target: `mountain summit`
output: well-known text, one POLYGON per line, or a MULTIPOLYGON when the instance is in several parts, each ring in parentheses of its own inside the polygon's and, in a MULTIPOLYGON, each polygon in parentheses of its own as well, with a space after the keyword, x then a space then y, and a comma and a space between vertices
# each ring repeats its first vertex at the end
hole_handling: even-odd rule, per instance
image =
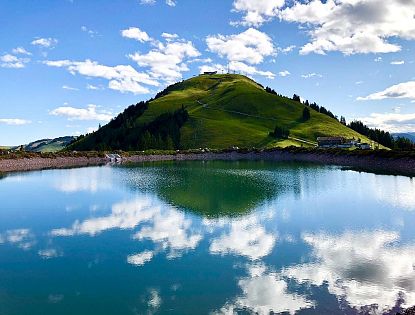
POLYGON ((81 137, 68 148, 75 150, 104 150, 187 149, 203 147, 214 148, 227 148, 232 146, 245 147, 263 147, 297 145, 309 145, 315 142, 318 136, 339 136, 367 141, 367 138, 345 126, 335 119, 316 111, 296 100, 284 97, 244 76, 233 74, 204 74, 172 85, 157 94, 155 98, 129 107, 110 122, 94 133, 81 137), (289 138, 278 139, 271 135, 277 127, 289 131, 289 138), (309 115, 303 113, 309 109, 309 115))

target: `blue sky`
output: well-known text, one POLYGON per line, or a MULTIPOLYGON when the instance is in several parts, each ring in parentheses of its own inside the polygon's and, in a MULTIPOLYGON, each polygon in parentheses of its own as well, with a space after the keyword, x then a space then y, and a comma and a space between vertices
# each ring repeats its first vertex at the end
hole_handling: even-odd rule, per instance
POLYGON ((96 129, 129 105, 149 98, 167 85, 190 77, 208 69, 225 69, 228 65, 232 70, 243 73, 287 96, 295 93, 328 108, 336 114, 345 116, 348 121, 357 118, 370 125, 393 131, 415 131, 415 0, 313 0, 309 1, 289 0, 96 0, 38 0, 29 2, 22 0, 0 2, 0 83, 2 87, 0 95, 0 145, 14 145, 26 143, 37 139, 79 134, 96 129))

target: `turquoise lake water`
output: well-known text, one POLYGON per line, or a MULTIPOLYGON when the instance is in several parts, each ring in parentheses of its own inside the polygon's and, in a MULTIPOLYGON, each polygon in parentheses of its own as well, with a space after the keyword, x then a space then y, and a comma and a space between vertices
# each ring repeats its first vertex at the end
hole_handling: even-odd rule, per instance
POLYGON ((172 162, 140 164, 132 166, 107 166, 10 174, 0 179, 0 314, 91 314, 299 314, 395 314, 402 307, 415 305, 415 180, 407 177, 379 175, 342 170, 336 167, 266 162, 172 162))

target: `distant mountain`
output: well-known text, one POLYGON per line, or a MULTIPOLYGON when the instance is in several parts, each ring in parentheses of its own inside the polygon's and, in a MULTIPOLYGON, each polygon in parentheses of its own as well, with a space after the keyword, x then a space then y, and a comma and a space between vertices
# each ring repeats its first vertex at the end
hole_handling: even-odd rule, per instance
POLYGON ((299 146, 314 144, 318 136, 339 136, 358 139, 370 143, 366 137, 342 124, 337 120, 310 108, 309 119, 303 119, 303 112, 306 106, 297 100, 282 96, 264 87, 245 76, 234 74, 204 74, 172 85, 147 102, 141 102, 130 107, 96 132, 80 138, 68 148, 72 150, 105 150, 188 149, 206 147, 215 149, 228 148, 233 146, 244 147, 282 147, 290 145, 299 146), (269 135, 277 126, 290 131, 290 139, 278 139, 269 135))
POLYGON ((25 151, 34 152, 55 152, 59 151, 63 149, 70 143, 76 139, 76 137, 70 136, 63 136, 65 137, 61 137, 53 139, 44 139, 35 141, 23 146, 25 150, 25 151))
POLYGON ((411 132, 407 133, 394 133, 392 134, 394 138, 401 137, 407 138, 408 139, 414 142, 415 142, 415 132, 411 132))

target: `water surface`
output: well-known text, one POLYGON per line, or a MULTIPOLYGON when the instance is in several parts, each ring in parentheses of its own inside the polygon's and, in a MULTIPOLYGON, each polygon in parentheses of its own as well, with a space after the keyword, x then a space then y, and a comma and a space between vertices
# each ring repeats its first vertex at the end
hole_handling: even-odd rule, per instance
POLYGON ((0 314, 252 314, 358 314, 394 314, 402 307, 415 304, 415 183, 411 178, 344 171, 336 167, 268 162, 165 162, 113 167, 109 166, 12 174, 0 179, 0 314))

